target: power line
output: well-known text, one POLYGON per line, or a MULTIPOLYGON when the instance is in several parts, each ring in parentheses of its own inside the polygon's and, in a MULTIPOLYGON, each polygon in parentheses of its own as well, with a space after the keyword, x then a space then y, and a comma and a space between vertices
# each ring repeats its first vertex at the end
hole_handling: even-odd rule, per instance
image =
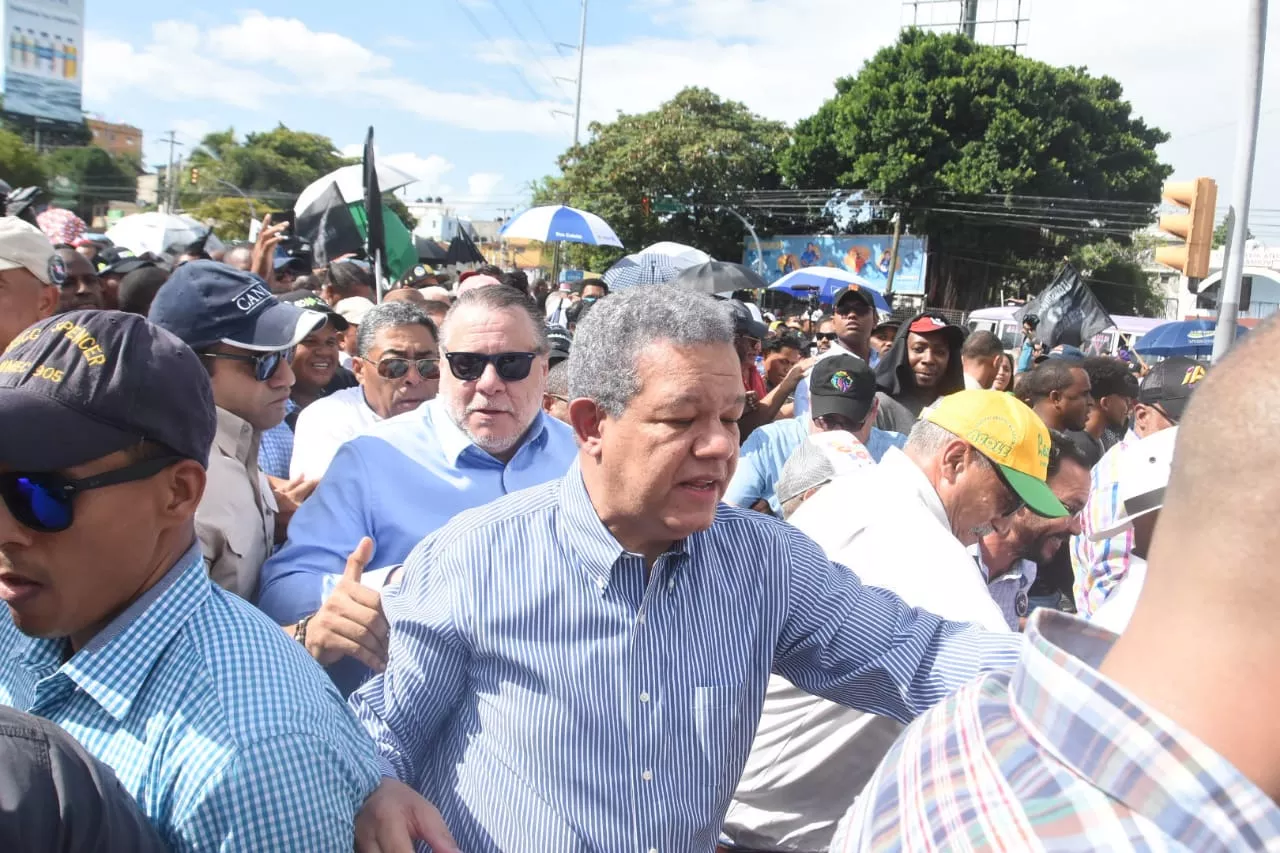
MULTIPOLYGON (((493 38, 483 26, 478 19, 467 6, 464 0, 454 0, 458 7, 467 17, 482 39, 491 44, 498 45, 497 40, 493 38)), ((521 69, 518 63, 508 53, 508 58, 513 61, 508 66, 513 73, 518 76, 522 83, 535 99, 541 100, 543 96, 535 89, 521 69)))
POLYGON ((522 2, 541 30, 543 34, 558 54, 562 57, 564 56, 561 44, 552 36, 543 22, 536 12, 532 4, 527 0, 522 0, 522 2))
POLYGON ((502 5, 500 0, 492 0, 494 5, 519 39, 528 50, 530 55, 556 87, 560 89, 565 95, 569 95, 556 77, 547 67, 531 44, 521 31, 502 5))

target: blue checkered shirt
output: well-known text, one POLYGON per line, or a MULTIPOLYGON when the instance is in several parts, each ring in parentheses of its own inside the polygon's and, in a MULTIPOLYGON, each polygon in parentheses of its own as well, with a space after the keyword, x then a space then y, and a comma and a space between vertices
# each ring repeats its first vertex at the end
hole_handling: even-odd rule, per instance
POLYGON ((710 851, 750 751, 772 669, 809 692, 861 709, 907 721, 985 669, 1014 663, 1018 638, 992 634, 911 608, 891 592, 861 584, 854 572, 827 559, 817 545, 789 525, 755 512, 721 504, 713 526, 676 544, 648 570, 643 557, 624 551, 596 514, 576 462, 565 477, 460 514, 409 554, 401 586, 385 590, 383 604, 391 628, 390 665, 350 700, 378 744, 387 772, 418 788, 440 808, 461 849, 471 853, 503 851, 710 851))
MULTIPOLYGON (((277 478, 288 480, 295 436, 293 428, 283 419, 280 424, 261 432, 258 457, 258 467, 264 473, 277 478)), ((301 408, 291 399, 286 401, 286 418, 301 408)))
POLYGON ((170 848, 182 851, 351 851, 354 843, 354 816, 380 779, 373 746, 316 663, 278 627, 251 606, 209 581, 198 544, 156 584, 69 659, 67 641, 28 637, 15 628, 8 607, 0 607, 0 702, 56 722, 115 772, 170 848))

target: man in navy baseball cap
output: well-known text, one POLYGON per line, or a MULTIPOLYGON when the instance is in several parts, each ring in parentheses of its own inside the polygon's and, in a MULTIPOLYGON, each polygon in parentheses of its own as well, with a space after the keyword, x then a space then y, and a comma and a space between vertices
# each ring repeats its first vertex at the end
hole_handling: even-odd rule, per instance
POLYGON ((211 379, 219 424, 209 465, 209 483, 195 520, 212 578, 221 586, 246 598, 255 597, 260 567, 284 534, 293 512, 314 486, 268 479, 259 469, 258 457, 261 433, 283 422, 295 377, 290 364, 294 346, 326 322, 326 315, 278 301, 261 277, 217 262, 198 260, 182 264, 156 294, 148 318, 186 342, 202 359, 211 379))
POLYGON ((94 758, 110 766, 166 844, 197 850, 351 850, 356 812, 380 779, 372 744, 320 669, 294 641, 245 602, 211 584, 196 533, 197 513, 209 485, 206 464, 215 433, 215 408, 206 365, 177 338, 134 314, 98 310, 71 312, 42 321, 21 333, 0 363, 0 704, 39 716, 68 730, 94 758))

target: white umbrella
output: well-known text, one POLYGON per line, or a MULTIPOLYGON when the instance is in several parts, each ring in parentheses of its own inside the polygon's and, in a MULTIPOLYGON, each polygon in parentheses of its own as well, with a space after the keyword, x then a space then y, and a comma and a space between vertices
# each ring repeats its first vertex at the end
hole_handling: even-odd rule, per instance
POLYGON ((668 241, 653 244, 637 253, 626 256, 616 262, 604 273, 603 278, 612 289, 622 289, 638 285, 667 283, 673 280, 683 271, 693 266, 710 262, 711 258, 708 254, 690 246, 668 241))
POLYGON ((622 248, 623 244, 609 225, 597 215, 563 205, 533 207, 513 217, 498 233, 505 239, 527 239, 542 242, 573 242, 591 245, 605 245, 622 248))
POLYGON ((641 250, 636 254, 645 255, 663 255, 671 258, 675 265, 682 269, 699 264, 710 262, 714 259, 707 253, 687 245, 669 241, 662 241, 651 245, 641 250))
MULTIPOLYGON (((294 208, 295 212, 300 214, 323 194, 331 184, 336 184, 343 200, 349 204, 362 201, 364 196, 363 175, 363 167, 361 163, 342 167, 322 177, 306 187, 299 195, 294 208)), ((384 193, 389 193, 396 189, 420 181, 419 177, 389 164, 378 162, 376 168, 379 188, 384 193)))
MULTIPOLYGON (((138 255, 147 252, 159 255, 171 254, 204 235, 210 228, 192 217, 184 214, 168 214, 157 212, 147 212, 125 216, 105 232, 105 236, 116 246, 123 246, 138 255)), ((216 236, 210 234, 205 245, 207 251, 221 250, 225 247, 216 236)))

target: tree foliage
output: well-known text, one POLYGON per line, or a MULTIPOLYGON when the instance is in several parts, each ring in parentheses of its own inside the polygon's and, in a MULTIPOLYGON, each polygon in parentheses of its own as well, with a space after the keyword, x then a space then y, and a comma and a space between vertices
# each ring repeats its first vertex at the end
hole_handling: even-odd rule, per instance
POLYGON ((59 148, 43 156, 44 170, 48 176, 52 196, 62 206, 73 210, 87 222, 92 220, 95 205, 102 205, 111 200, 134 202, 137 198, 137 179, 140 169, 137 161, 128 157, 116 157, 98 146, 59 148))
MULTIPOLYGON (((741 103, 724 100, 704 88, 687 88, 652 112, 620 115, 610 123, 591 123, 587 142, 567 151, 559 159, 560 175, 546 177, 533 186, 534 204, 567 204, 594 212, 611 225, 630 252, 664 239, 689 244, 729 261, 741 257, 744 233, 741 222, 723 210, 745 191, 778 188, 777 158, 788 140, 785 125, 756 116, 741 103), (648 197, 653 205, 669 199, 683 205, 679 213, 645 212, 641 200, 648 197)), ((598 270, 618 256, 620 252, 570 247, 570 258, 598 270)))
MULTIPOLYGON (((1224 247, 1228 238, 1227 223, 1225 220, 1217 225, 1213 233, 1211 247, 1215 249, 1224 247)), ((1255 239, 1253 234, 1250 230, 1246 228, 1246 240, 1251 240, 1255 239)))
POLYGON ((355 161, 340 156, 330 139, 323 135, 293 130, 281 124, 268 132, 247 134, 242 143, 237 141, 233 129, 208 134, 192 153, 189 165, 200 170, 202 186, 207 175, 211 179, 220 179, 238 187, 246 193, 265 192, 294 195, 325 174, 355 161))
POLYGON ((0 130, 0 176, 14 188, 29 186, 45 187, 46 175, 39 156, 34 148, 24 142, 18 134, 0 130))
POLYGON ((837 81, 835 96, 797 125, 792 143, 780 158, 780 169, 792 187, 861 187, 899 208, 910 231, 930 237, 930 301, 970 308, 986 301, 1002 277, 1036 287, 1040 266, 1061 260, 1079 247, 1110 236, 1124 243, 1122 231, 1136 229, 1148 218, 1144 208, 1114 202, 1156 203, 1170 168, 1158 161, 1153 148, 1169 136, 1136 117, 1114 78, 1090 76, 1084 68, 1058 68, 997 48, 979 45, 962 36, 906 31, 894 46, 881 50, 855 76, 837 81))

